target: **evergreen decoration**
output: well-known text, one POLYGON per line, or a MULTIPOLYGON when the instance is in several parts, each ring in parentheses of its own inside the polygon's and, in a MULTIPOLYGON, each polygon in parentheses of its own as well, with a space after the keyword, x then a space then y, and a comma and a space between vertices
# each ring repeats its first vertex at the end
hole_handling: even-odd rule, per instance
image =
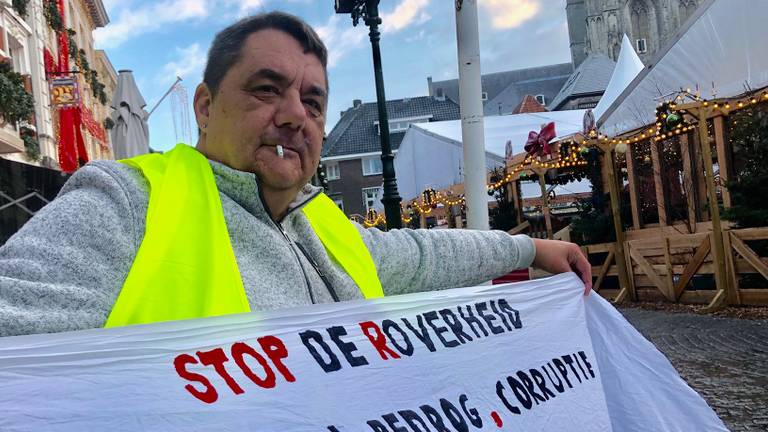
POLYGON ((732 144, 735 158, 743 163, 736 167, 735 180, 729 183, 728 188, 732 196, 733 206, 725 210, 723 216, 727 219, 733 221, 738 228, 759 227, 768 225, 768 163, 768 105, 763 105, 746 109, 733 113, 729 119, 731 127, 729 137, 732 144))
POLYGON ((98 72, 92 69, 89 64, 85 50, 78 47, 75 38, 76 32, 72 29, 67 29, 67 33, 69 48, 69 54, 71 59, 76 63, 86 82, 90 86, 93 95, 101 104, 106 105, 108 100, 105 90, 105 85, 98 80, 98 72))
POLYGON ((58 7, 56 0, 44 0, 43 10, 45 18, 49 26, 56 32, 60 32, 64 30, 63 20, 59 12, 58 7))
POLYGON ((29 1, 30 0, 12 0, 12 7, 17 14, 22 17, 25 18, 27 17, 27 8, 29 1))
POLYGON ((578 215, 571 223, 571 231, 572 239, 577 243, 583 245, 615 241, 615 235, 612 220, 609 209, 607 209, 601 170, 601 151, 594 147, 590 147, 582 154, 587 162, 586 175, 591 184, 592 193, 589 199, 579 200, 578 205, 579 210, 578 215))
POLYGON ((24 143, 25 147, 25 152, 26 156, 29 160, 37 162, 41 160, 41 155, 40 148, 38 140, 34 131, 28 128, 21 127, 20 131, 20 135, 24 143))
MULTIPOLYGON (((727 184, 732 198, 732 207, 724 210, 723 217, 733 222, 736 228, 763 227, 768 225, 768 158, 768 104, 762 104, 734 112, 729 118, 729 131, 728 136, 733 148, 735 179, 727 184)), ((766 279, 758 274, 745 274, 739 276, 739 286, 743 288, 764 288, 766 279)), ((762 257, 768 256, 768 240, 747 241, 749 247, 762 257)))
POLYGON ((8 60, 0 62, 0 114, 6 122, 17 123, 20 121, 29 119, 34 112, 34 101, 32 95, 25 90, 23 76, 12 69, 10 62, 8 60))
MULTIPOLYGON (((509 195, 507 187, 502 187, 494 191, 490 190, 488 195, 493 195, 497 203, 497 207, 489 209, 489 220, 491 229, 508 231, 517 225, 515 204, 509 195)), ((491 174, 491 182, 495 182, 504 177, 504 168, 495 168, 491 174)), ((513 187, 516 184, 512 183, 513 187)))

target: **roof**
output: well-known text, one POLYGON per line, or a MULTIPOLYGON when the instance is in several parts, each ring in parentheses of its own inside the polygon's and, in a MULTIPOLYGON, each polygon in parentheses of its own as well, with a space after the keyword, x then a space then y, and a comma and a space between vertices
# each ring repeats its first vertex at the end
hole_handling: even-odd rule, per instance
POLYGON ((599 122, 603 114, 630 84, 645 67, 635 50, 626 33, 622 40, 622 44, 618 60, 610 81, 593 112, 595 117, 599 122))
POLYGON ((110 79, 116 84, 118 75, 113 66, 108 56, 104 50, 98 49, 100 50, 95 50, 95 54, 97 59, 101 62, 107 75, 109 75, 110 79))
MULTIPOLYGON (((560 111, 494 116, 486 116, 483 120, 485 144, 485 149, 503 157, 505 153, 506 142, 511 140, 513 154, 518 154, 524 151, 524 147, 530 131, 540 131, 541 125, 551 122, 555 122, 557 134, 561 136, 574 133, 582 130, 585 110, 566 110, 560 111)), ((415 124, 410 129, 418 129, 427 131, 458 143, 462 142, 462 132, 461 119, 452 121, 447 121, 415 124)))
POLYGON ((538 102, 534 96, 530 95, 526 95, 517 107, 513 110, 512 114, 545 112, 548 111, 545 107, 538 102))
POLYGON ((750 89, 755 90, 768 86, 768 51, 764 49, 764 41, 768 39, 768 27, 763 22, 768 13, 768 2, 755 2, 751 0, 709 0, 704 2, 682 27, 675 38, 655 56, 605 112, 601 118, 598 125, 603 133, 613 135, 622 134, 653 123, 657 103, 682 89, 690 89, 704 99, 725 98, 741 95, 750 89))
MULTIPOLYGON (((462 120, 447 121, 413 124, 406 133, 399 152, 395 155, 394 162, 399 192, 403 198, 410 199, 428 186, 440 189, 449 185, 463 182, 462 120)), ((571 134, 582 129, 584 110, 563 111, 494 116, 486 116, 483 120, 485 159, 485 165, 488 170, 498 166, 503 166, 506 152, 506 142, 510 141, 513 154, 519 154, 524 151, 524 146, 531 131, 539 131, 543 123, 555 122, 557 132, 561 134, 571 134)), ((582 184, 570 183, 567 187, 580 192, 589 190, 589 182, 585 180, 582 184)))
POLYGON ((85 0, 84 3, 93 21, 95 28, 104 27, 110 22, 104 5, 101 0, 85 0))
POLYGON ((613 60, 606 56, 601 54, 590 54, 572 74, 549 106, 552 109, 556 110, 568 101, 576 97, 593 94, 600 94, 604 92, 610 80, 616 64, 613 60))
MULTIPOLYGON (((484 115, 491 115, 508 114, 514 109, 527 94, 536 95, 544 95, 546 101, 552 100, 574 70, 571 62, 551 65, 486 74, 481 76, 482 90, 487 94, 487 98, 484 102, 484 115)), ((442 88, 445 95, 455 101, 459 101, 459 87, 457 79, 442 81, 436 81, 432 83, 432 94, 436 94, 437 88, 442 88)))
MULTIPOLYGON (((322 157, 330 157, 381 151, 380 137, 377 131, 378 113, 377 102, 367 102, 346 110, 327 137, 322 153, 322 157)), ((460 111, 457 103, 447 98, 441 100, 428 96, 391 100, 386 103, 389 121, 431 115, 430 121, 439 121, 460 119, 460 111)), ((390 145, 393 150, 398 149, 405 132, 406 131, 390 133, 390 145)))

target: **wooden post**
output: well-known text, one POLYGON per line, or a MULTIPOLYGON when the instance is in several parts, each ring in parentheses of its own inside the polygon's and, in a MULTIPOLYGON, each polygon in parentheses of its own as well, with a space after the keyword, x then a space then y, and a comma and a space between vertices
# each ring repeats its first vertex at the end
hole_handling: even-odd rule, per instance
POLYGON ((720 186, 724 207, 727 208, 731 207, 731 196, 727 186, 730 176, 728 151, 726 148, 724 120, 724 116, 718 116, 713 119, 714 127, 714 131, 716 147, 720 178, 720 186))
POLYGON ((654 179, 658 216, 660 226, 667 226, 667 215, 665 198, 663 186, 661 165, 659 155, 659 142, 650 139, 650 144, 652 164, 652 170, 654 179))
POLYGON ((462 216, 461 205, 456 205, 451 208, 456 210, 453 212, 449 213, 449 216, 454 214, 455 212, 455 216, 453 216, 455 228, 460 229, 464 228, 463 227, 463 220, 462 216))
POLYGON ((734 252, 732 248, 732 243, 731 238, 734 234, 729 231, 724 233, 723 232, 724 247, 726 255, 726 269, 729 279, 730 289, 735 293, 737 305, 742 303, 739 285, 739 280, 734 261, 734 252))
POLYGON ((674 292, 673 273, 673 268, 671 262, 671 255, 669 237, 665 237, 664 240, 665 267, 666 269, 666 279, 668 297, 675 298, 674 292))
POLYGON ((700 215, 700 221, 711 220, 711 216, 707 208, 704 204, 707 196, 707 192, 706 181, 703 174, 705 170, 704 167, 703 146, 700 142, 700 137, 697 128, 697 132, 694 136, 693 144, 689 148, 693 157, 694 165, 694 173, 696 173, 696 181, 694 187, 696 191, 697 201, 697 211, 700 215))
POLYGON ((602 148, 604 152, 603 159, 603 168, 606 170, 610 197, 611 205, 611 210, 616 238, 615 255, 619 278, 620 291, 628 292, 631 299, 636 301, 636 296, 634 292, 630 291, 624 248, 624 234, 621 219, 618 189, 615 171, 615 167, 613 153, 613 149, 608 145, 604 145, 602 148))
POLYGON ((725 306, 728 301, 735 300, 735 296, 729 291, 726 275, 725 257, 719 208, 714 183, 714 178, 711 149, 709 139, 707 120, 711 113, 711 109, 702 106, 690 110, 698 119, 698 126, 700 149, 703 159, 706 186, 708 195, 709 209, 712 220, 712 233, 713 245, 712 250, 715 267, 715 279, 718 292, 708 306, 706 310, 716 310, 725 306), (728 292, 727 300, 722 293, 728 292))
POLYGON ((507 186, 509 191, 516 214, 516 224, 519 225, 522 223, 523 217, 523 213, 522 202, 520 198, 520 194, 518 192, 518 184, 519 180, 514 180, 509 182, 507 186))
POLYGON ((641 229, 641 220, 639 210, 639 201, 637 189, 637 184, 635 176, 634 157, 632 146, 628 144, 625 156, 627 167, 628 185, 633 223, 633 228, 637 230, 641 229))
POLYGON ((688 220, 692 230, 695 232, 696 228, 696 215, 695 192, 693 180, 692 166, 692 162, 689 139, 687 134, 681 134, 679 138, 681 152, 681 156, 683 164, 683 185, 687 203, 688 220))
POLYGON ((549 202, 548 195, 545 182, 546 169, 536 173, 538 174, 541 191, 542 203, 542 210, 544 217, 546 226, 547 236, 548 240, 553 238, 553 232, 550 213, 549 208, 549 202))

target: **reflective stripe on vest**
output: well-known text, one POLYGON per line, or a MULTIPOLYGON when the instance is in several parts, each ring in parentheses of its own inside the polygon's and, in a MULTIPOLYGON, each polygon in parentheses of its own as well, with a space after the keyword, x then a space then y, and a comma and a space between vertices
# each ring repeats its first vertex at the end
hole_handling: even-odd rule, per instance
MULTIPOLYGON (((251 312, 229 237, 218 190, 211 167, 206 158, 192 147, 180 144, 165 154, 148 154, 125 160, 121 162, 138 169, 148 181, 150 190, 144 237, 119 295, 105 324, 106 327, 208 317, 229 314, 251 312)), ((379 297, 383 295, 373 261, 358 232, 352 224, 327 196, 321 194, 305 206, 305 212, 329 254, 350 276, 358 285, 366 298, 379 297)))

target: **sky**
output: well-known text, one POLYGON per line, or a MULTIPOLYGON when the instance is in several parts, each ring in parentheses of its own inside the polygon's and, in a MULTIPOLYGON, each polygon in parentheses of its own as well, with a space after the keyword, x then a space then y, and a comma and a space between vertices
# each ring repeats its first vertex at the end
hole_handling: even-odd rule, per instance
MULTIPOLYGON (((329 52, 329 80, 330 90, 326 131, 330 131, 339 119, 341 111, 350 107, 354 98, 373 103, 376 99, 371 49, 367 28, 361 23, 353 28, 350 15, 335 15, 332 0, 103 0, 110 20, 108 25, 93 32, 97 48, 104 49, 116 70, 130 69, 147 104, 147 111, 153 108, 179 75, 186 90, 190 129, 183 133, 180 120, 174 125, 174 111, 181 118, 183 99, 172 96, 163 101, 149 119, 150 147, 159 150, 168 150, 185 137, 196 137, 196 127, 191 104, 195 88, 201 80, 208 48, 216 33, 238 19, 258 12, 280 10, 297 15, 313 26, 327 45, 329 52)), ((454 0, 382 0, 379 7, 383 22, 381 44, 383 71, 387 100, 428 95, 427 77, 432 76, 435 81, 458 78, 454 0)), ((478 0, 482 73, 487 73, 568 62, 570 57, 564 0, 478 0)))

